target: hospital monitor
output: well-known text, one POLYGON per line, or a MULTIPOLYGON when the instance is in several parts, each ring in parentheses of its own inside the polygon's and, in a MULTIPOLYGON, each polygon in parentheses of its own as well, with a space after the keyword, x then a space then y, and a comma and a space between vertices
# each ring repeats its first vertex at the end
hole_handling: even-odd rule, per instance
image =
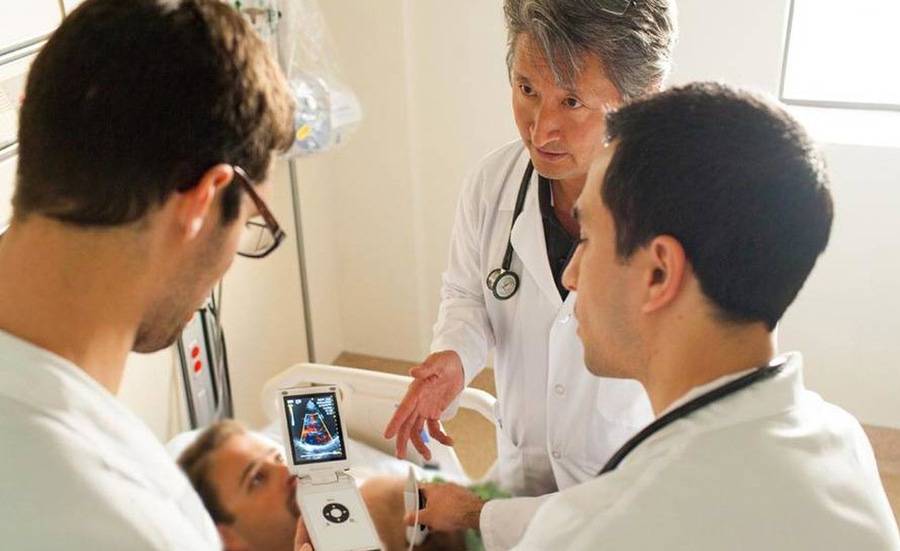
POLYGON ((283 429, 286 436, 284 440, 290 449, 291 462, 296 473, 301 475, 313 470, 328 469, 333 471, 342 470, 349 467, 346 427, 341 415, 336 387, 307 387, 282 391, 283 429))

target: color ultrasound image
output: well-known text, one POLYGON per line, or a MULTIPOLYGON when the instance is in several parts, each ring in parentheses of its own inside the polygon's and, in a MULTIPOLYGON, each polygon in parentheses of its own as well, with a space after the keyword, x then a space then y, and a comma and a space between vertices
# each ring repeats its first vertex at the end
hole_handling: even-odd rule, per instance
POLYGON ((346 452, 344 447, 339 414, 337 408, 337 398, 333 392, 298 396, 288 396, 284 398, 287 424, 291 442, 292 453, 295 465, 341 460, 346 459, 346 452))

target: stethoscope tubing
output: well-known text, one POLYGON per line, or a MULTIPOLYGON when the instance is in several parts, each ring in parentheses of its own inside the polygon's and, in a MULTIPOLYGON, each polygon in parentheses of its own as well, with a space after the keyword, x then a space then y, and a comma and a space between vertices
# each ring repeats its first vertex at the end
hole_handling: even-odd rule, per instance
POLYGON ((518 274, 511 270, 511 265, 513 253, 513 247, 511 241, 513 229, 518 218, 522 212, 534 169, 532 162, 530 158, 518 190, 516 201, 504 256, 500 267, 491 271, 486 278, 486 284, 497 300, 506 300, 510 298, 517 292, 520 281, 518 274))
POLYGON ((608 461, 598 475, 602 475, 616 469, 624 458, 642 443, 650 437, 675 421, 685 418, 694 412, 763 380, 773 377, 782 370, 786 362, 781 362, 760 367, 748 374, 727 383, 691 400, 660 417, 642 430, 622 446, 608 461))

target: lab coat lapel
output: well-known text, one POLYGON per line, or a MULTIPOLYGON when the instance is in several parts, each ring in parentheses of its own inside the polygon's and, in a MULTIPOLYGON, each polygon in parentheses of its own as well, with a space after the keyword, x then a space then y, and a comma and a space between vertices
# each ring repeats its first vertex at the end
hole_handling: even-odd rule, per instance
POLYGON ((536 282, 541 290, 557 308, 563 304, 553 279, 547 256, 546 244, 538 199, 537 180, 536 176, 530 185, 523 210, 513 227, 511 234, 511 240, 515 253, 521 260, 525 268, 536 282))

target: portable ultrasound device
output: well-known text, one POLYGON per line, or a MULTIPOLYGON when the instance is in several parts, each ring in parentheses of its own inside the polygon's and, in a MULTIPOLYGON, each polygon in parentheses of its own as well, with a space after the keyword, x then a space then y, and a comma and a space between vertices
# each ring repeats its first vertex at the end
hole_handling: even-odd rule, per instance
POLYGON ((297 500, 314 547, 318 551, 360 551, 381 550, 381 544, 355 482, 348 472, 351 463, 347 441, 347 430, 341 415, 336 386, 316 386, 282 389, 279 394, 283 416, 282 434, 285 447, 289 452, 291 471, 298 477, 297 500))
POLYGON ((406 539, 410 546, 417 545, 421 545, 429 534, 429 529, 425 526, 418 523, 417 512, 425 507, 426 501, 424 494, 419 487, 413 468, 410 465, 404 491, 404 503, 406 514, 415 514, 415 521, 413 526, 408 526, 406 530, 406 539))

